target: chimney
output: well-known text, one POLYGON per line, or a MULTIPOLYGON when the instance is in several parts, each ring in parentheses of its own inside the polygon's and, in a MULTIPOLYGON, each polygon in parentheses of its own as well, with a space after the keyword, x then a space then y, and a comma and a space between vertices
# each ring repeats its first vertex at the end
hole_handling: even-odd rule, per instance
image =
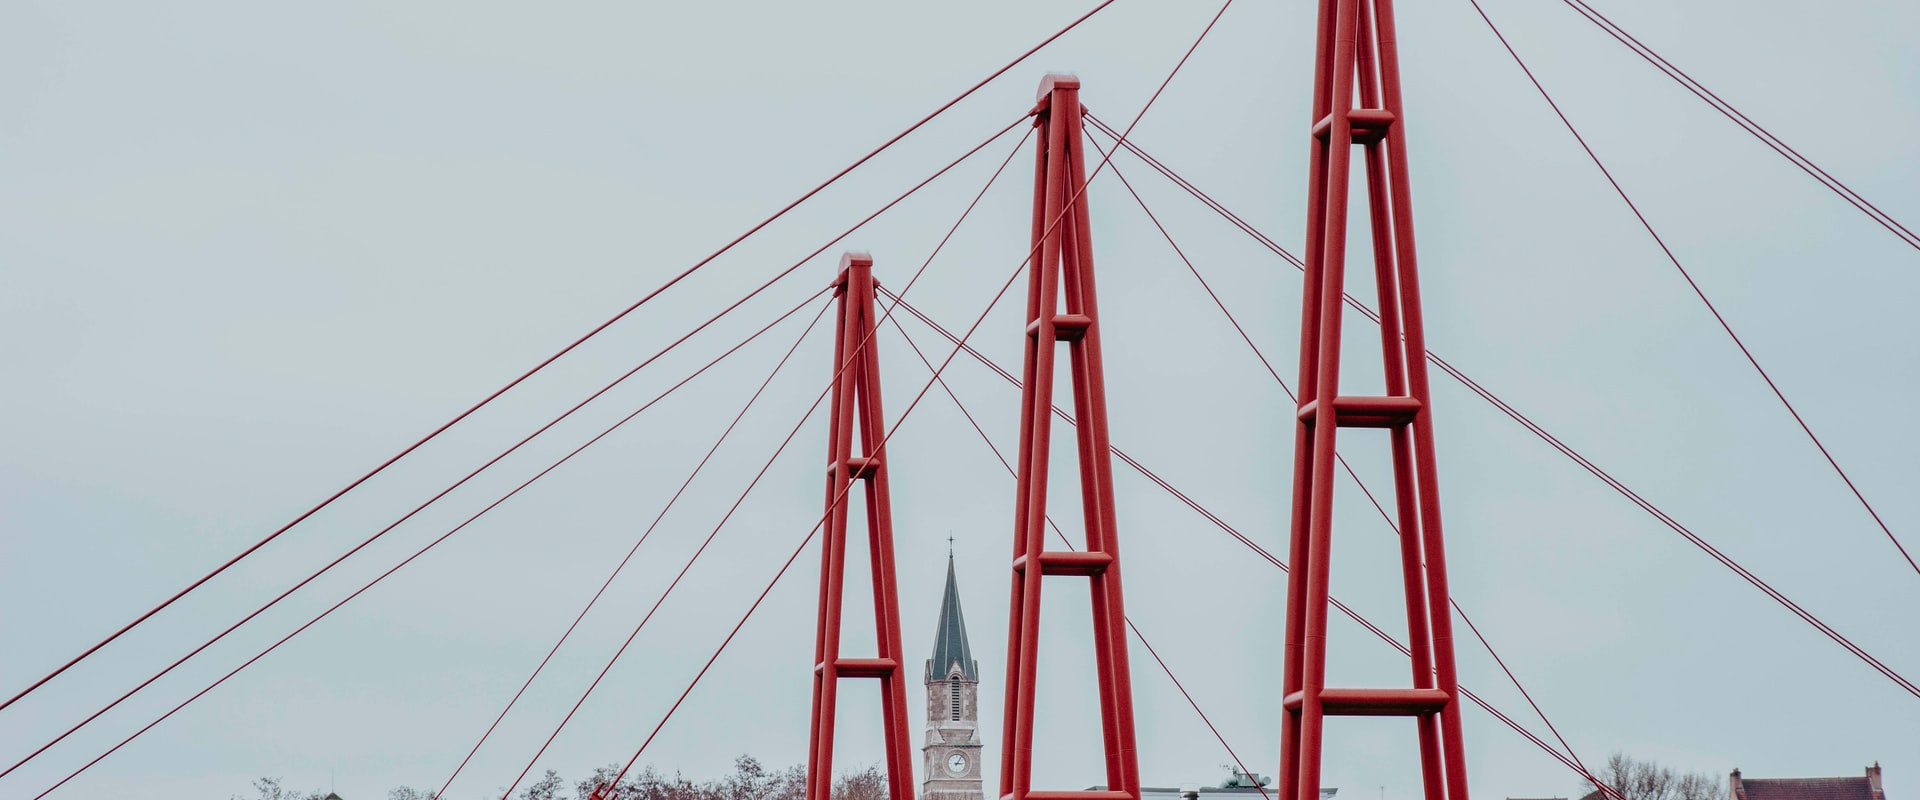
POLYGON ((1886 800, 1882 784, 1881 768, 1877 761, 1866 769, 1866 776, 1871 788, 1873 800, 1886 800))
POLYGON ((1728 800, 1746 800, 1746 794, 1742 780, 1740 768, 1734 768, 1729 775, 1728 783, 1729 791, 1728 800))

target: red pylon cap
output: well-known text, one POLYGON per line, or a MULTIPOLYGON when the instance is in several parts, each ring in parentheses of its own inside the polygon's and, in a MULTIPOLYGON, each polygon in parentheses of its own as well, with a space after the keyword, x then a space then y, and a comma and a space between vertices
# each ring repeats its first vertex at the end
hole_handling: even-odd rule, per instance
POLYGON ((1055 88, 1077 90, 1080 86, 1080 79, 1073 73, 1062 72, 1060 73, 1049 73, 1044 76, 1040 84, 1036 99, 1043 102, 1055 88))

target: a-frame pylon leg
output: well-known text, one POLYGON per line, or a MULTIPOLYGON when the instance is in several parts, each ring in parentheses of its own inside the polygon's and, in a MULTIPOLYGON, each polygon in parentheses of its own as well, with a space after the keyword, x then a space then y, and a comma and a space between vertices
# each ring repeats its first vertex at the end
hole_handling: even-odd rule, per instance
POLYGON ((1417 275, 1392 0, 1320 0, 1310 144, 1309 206, 1303 299, 1290 561, 1283 677, 1286 717, 1282 732, 1281 800, 1318 800, 1324 718, 1328 716, 1407 716, 1415 718, 1426 800, 1468 800, 1432 430, 1433 423, 1417 275), (1412 689, 1330 688, 1325 677, 1335 445, 1339 428, 1387 428, 1394 469, 1403 579, 1412 659, 1412 689), (1383 397, 1339 395, 1341 317, 1352 149, 1363 147, 1379 303, 1386 393, 1383 397))
POLYGON ((871 257, 863 252, 844 255, 835 284, 839 316, 833 367, 836 375, 831 394, 826 491, 826 527, 823 541, 807 792, 807 800, 831 800, 833 785, 832 765, 838 684, 842 678, 878 679, 880 685, 889 800, 913 800, 912 748, 908 731, 887 464, 883 446, 886 434, 881 402, 871 257), (849 508, 860 483, 864 484, 878 653, 875 658, 844 658, 839 653, 849 508))
POLYGON ((1036 124, 1039 130, 1018 462, 1004 735, 1000 779, 1001 800, 1138 800, 1140 791, 1125 635, 1118 544, 1088 209, 1083 187, 1087 179, 1078 78, 1051 74, 1042 82, 1036 124), (1090 580, 1095 654, 1105 757, 1105 792, 1031 790, 1042 577, 1049 575, 1085 576, 1090 580), (1044 546, 1052 400, 1057 354, 1061 344, 1069 349, 1086 543, 1082 552, 1045 551, 1044 546))

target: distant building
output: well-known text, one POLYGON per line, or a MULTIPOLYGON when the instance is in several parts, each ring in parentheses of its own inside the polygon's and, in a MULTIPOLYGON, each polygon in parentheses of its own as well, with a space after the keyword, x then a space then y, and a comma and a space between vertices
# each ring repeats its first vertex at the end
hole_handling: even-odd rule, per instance
MULTIPOLYGON (((1271 777, 1243 772, 1235 767, 1229 767, 1229 776, 1218 785, 1212 786, 1158 787, 1142 785, 1141 790, 1141 800, 1269 800, 1279 800, 1272 789, 1267 788, 1271 782, 1271 777)), ((1331 800, 1337 793, 1337 788, 1321 788, 1319 792, 1320 800, 1331 800)), ((1105 790, 1105 786, 1088 787, 1094 790, 1105 790)))
POLYGON ((972 657, 962 614, 953 561, 951 556, 936 630, 934 652, 926 665, 927 716, 921 800, 984 800, 980 758, 982 748, 977 719, 979 672, 976 660, 972 657))
MULTIPOLYGON (((980 761, 983 744, 977 726, 979 667, 972 655, 964 621, 953 560, 951 554, 935 635, 935 646, 925 672, 927 722, 923 747, 923 781, 920 800, 985 800, 980 761)), ((1229 767, 1230 775, 1217 786, 1142 787, 1140 800, 1279 800, 1267 786, 1272 779, 1229 767)), ((1320 788, 1318 800, 1332 800, 1338 789, 1320 788)), ((1854 798, 1818 798, 1813 800, 1850 800, 1854 798)), ((1861 800, 1885 800, 1878 796, 1861 800)), ((1089 787, 1101 791, 1105 786, 1089 787)))
POLYGON ((1796 778, 1743 778, 1741 770, 1735 769, 1730 774, 1728 800, 1886 800, 1882 784, 1880 765, 1876 762, 1859 777, 1796 778))

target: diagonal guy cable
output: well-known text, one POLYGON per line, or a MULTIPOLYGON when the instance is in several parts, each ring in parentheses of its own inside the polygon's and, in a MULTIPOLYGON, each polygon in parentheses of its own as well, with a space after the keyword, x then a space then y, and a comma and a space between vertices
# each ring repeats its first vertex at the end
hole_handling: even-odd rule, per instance
MULTIPOLYGON (((235 676, 278 648, 482 517, 624 425, 772 327, 798 311, 823 292, 816 293, 753 334, 749 338, 658 395, 483 508, 363 585, 230 671, 114 745, 36 796, 43 797, 49 794, 235 676)), ((13 771, 79 728, 75 727, 7 769, 13 771)))
POLYGON ((0 703, 0 710, 4 710, 247 557, 377 475, 395 463, 658 296, 880 154, 1112 4, 1116 0, 1105 0, 1002 66, 760 222, 545 359, 342 488, 125 625, 0 703))
POLYGON ((546 667, 611 585, 631 561, 642 544, 648 540, 666 516, 757 402, 820 321, 834 305, 828 301, 807 325, 734 417, 725 427, 716 440, 610 573, 557 640, 463 758, 433 797, 446 797, 450 786, 546 667))
MULTIPOLYGON (((1649 514, 1714 559, 1909 693, 1920 699, 1920 686, 1909 680, 1752 572, 1564 442, 1446 360, 1429 349, 1425 358, 1461 384, 1649 514)), ((1241 218, 1129 141, 1123 141, 1122 145, 1245 232, 1298 269, 1304 269, 1304 263, 1241 218)), ((1343 294, 1343 302, 1376 323, 1380 320, 1377 313, 1350 294, 1343 294)), ((1110 129, 1090 114, 1088 119, 1111 135, 1110 129)))
MULTIPOLYGON (((810 416, 851 362, 839 364, 833 378, 815 399, 812 405, 754 479, 658 598, 629 635, 618 650, 614 653, 508 788, 503 793, 503 800, 516 788, 593 692, 671 593, 750 492, 810 416)), ((968 217, 1031 135, 1031 130, 1027 135, 1023 135, 978 193, 974 197, 945 235, 911 276, 902 292, 910 291, 968 217)), ((854 354, 866 346, 872 333, 849 352, 854 354)), ((889 308, 881 321, 891 316, 893 309, 889 308)))
MULTIPOLYGON (((118 705, 362 550, 614 388, 779 281, 792 274, 803 265, 917 192, 1007 133, 1025 119, 1024 114, 964 153, 728 306, 676 340, 490 459, 397 519, 309 575, 86 718, 29 756, 0 773, 3 778, 32 758, 118 705)), ((1021 142, 1031 135, 1030 131, 1022 136, 1021 142)))
MULTIPOLYGON (((707 662, 622 769, 612 780, 616 786, 667 723, 738 632, 775 584, 770 584, 707 662)), ((1226 0, 1215 13, 1207 24, 1142 107, 1128 127, 1118 138, 1122 142, 1146 114, 1192 55, 1232 4, 1234 0, 1226 0)), ((1039 259, 1040 246, 1072 209, 1094 178, 1110 163, 1110 156, 1100 162, 1062 206, 1062 210, 1041 230, 1027 256, 1028 263, 1039 259)), ((962 350, 968 350, 967 341, 1019 276, 1020 270, 1016 269, 996 295, 994 299, 962 336, 955 338, 955 348, 933 373, 936 380, 962 350)), ((929 380, 902 413, 901 417, 883 438, 880 447, 884 446, 905 419, 918 405, 936 381, 929 380)), ((900 296, 886 292, 894 301, 882 321, 891 318, 894 310, 905 304, 900 296)), ((840 503, 851 483, 840 491, 829 505, 830 509, 840 503)), ((787 563, 798 557, 800 550, 796 550, 787 563)), ((781 574, 775 575, 774 582, 785 572, 786 566, 782 566, 781 574)), ((816 523, 814 531, 818 530, 821 523, 816 523)), ((809 533, 808 542, 814 534, 809 533)), ((903 288, 902 295, 907 291, 903 288)))
POLYGON ((1565 4, 1711 107, 1910 246, 1920 250, 1920 236, 1789 145, 1644 43, 1583 0, 1562 0, 1565 4))
MULTIPOLYGON (((931 252, 927 258, 915 273, 909 284, 919 276, 930 264, 972 212, 998 179, 1012 159, 1020 150, 1031 135, 1031 131, 1022 136, 999 166, 988 179, 981 189, 972 199, 942 240, 931 252)), ((441 789, 435 796, 444 797, 453 782, 479 749, 485 743, 499 723, 518 701, 527 688, 544 668, 548 661, 574 629, 570 626, 567 632, 535 669, 526 682, 508 703, 462 761, 444 783, 441 789)), ((704 467, 713 454, 733 429, 733 425, 729 425, 726 432, 722 434, 720 442, 716 442, 713 448, 700 462, 679 489, 662 509, 660 513, 641 536, 634 546, 634 550, 648 537, 685 490, 704 467)), ((575 627, 599 598, 600 593, 596 593, 582 610, 579 617, 575 618, 575 627)), ((601 592, 610 584, 627 562, 624 558, 608 578, 607 583, 602 585, 601 592)), ((740 415, 733 420, 736 425, 746 412, 748 408, 743 408, 740 415)), ((746 405, 749 409, 754 402, 751 398, 746 405)), ((634 551, 630 550, 627 559, 632 557, 634 551)), ((825 314, 826 309, 824 307, 821 314, 825 314)), ((754 398, 758 398, 759 394, 757 391, 754 398)), ((520 779, 525 779, 523 773, 520 779)), ((765 384, 761 387, 764 392, 765 384)), ((793 351, 789 351, 789 357, 793 351)), ((772 379, 770 374, 768 381, 772 379)))
MULTIPOLYGON (((1251 550, 1253 554, 1284 572, 1289 571, 1287 565, 1234 527, 1129 455, 1115 447, 1110 447, 1112 453, 1140 474, 1251 550)), ((1605 788, 1610 797, 1619 796, 1576 761, 1561 752, 1471 690, 1462 685, 1463 695, 1577 774, 1605 788)), ((1334 597, 1330 603, 1355 622, 1404 655, 1411 654, 1405 645, 1334 597)), ((964 346, 964 350, 977 361, 1018 389, 1019 379, 970 346, 964 346)), ((942 326, 911 305, 901 303, 911 315, 950 341, 957 339, 942 326)), ((1074 417, 1056 405, 1053 413, 1070 425, 1075 423, 1074 417)))
MULTIPOLYGON (((806 537, 795 550, 737 623, 669 709, 636 751, 633 757, 612 780, 613 785, 617 785, 657 735, 664 727, 685 700, 704 677, 707 671, 717 660, 740 630, 756 611, 767 596, 794 561, 811 541, 833 509, 837 507, 851 488, 852 484, 848 483, 840 488, 838 492, 831 500, 828 505, 828 509, 814 525, 806 537)), ((883 451, 886 444, 899 429, 911 413, 917 408, 920 401, 926 394, 929 388, 935 383, 931 378, 927 383, 901 413, 900 417, 890 426, 878 445, 873 450, 878 451, 883 451)), ((977 330, 980 324, 1004 296, 1006 292, 1020 275, 1020 269, 1016 268, 969 329, 966 336, 961 337, 962 342, 969 336, 977 330)), ((871 342, 873 333, 877 333, 880 326, 876 325, 874 331, 865 338, 854 348, 849 351, 850 358, 848 362, 841 364, 839 370, 844 371, 851 362, 851 356, 857 353, 871 342)), ((528 767, 523 770, 519 778, 502 794, 502 800, 507 800, 518 783, 531 768, 533 762, 530 760, 528 767)), ((936 376, 948 366, 961 349, 958 345, 936 372, 936 376)), ((893 311, 901 305, 896 296, 894 306, 890 307, 879 322, 884 322, 891 317, 893 311)), ((808 411, 809 416, 827 394, 824 389, 819 397, 815 399, 814 404, 808 411)), ((908 287, 903 288, 903 292, 911 288, 911 281, 908 287)), ((838 370, 834 377, 836 382, 839 377, 838 370)), ((613 661, 609 661, 607 668, 611 668, 613 661)), ((581 702, 585 701, 585 695, 582 695, 581 702)), ((620 656, 616 652, 615 661, 620 656)), ((577 702, 575 707, 576 711, 579 705, 577 702)), ((537 761, 538 753, 533 760, 537 761)), ((828 389, 833 385, 830 381, 828 389)), ((550 736, 548 744, 553 740, 550 736)), ((1060 218, 1055 219, 1056 224, 1060 218)), ((558 730, 554 732, 557 737, 558 730)), ((798 432, 797 426, 794 433, 798 432)), ((601 673, 604 677, 605 670, 601 673)))
POLYGON ((1700 287, 1566 115, 1476 0, 1468 0, 1479 15, 1604 177, 1674 267, 1779 401, 1787 409, 1794 420, 1916 574, 1920 576, 1920 566, 1910 554, 1804 419, 1700 287))
MULTIPOLYGON (((1136 638, 1158 665, 1241 771, 1247 774, 1253 774, 1169 666, 1129 616, 1122 619, 1136 638)), ((977 420, 960 400, 944 377, 935 375, 935 379, 948 397, 1011 477, 1018 478, 1017 472, 977 420)), ((895 329, 920 361, 932 372, 934 366, 907 332, 896 317, 892 321, 895 329)), ((1076 549, 1049 514, 1044 516, 1046 523, 1069 551, 1076 549)), ((1271 796, 1263 785, 1257 785, 1264 799, 1271 800, 1271 796)))
MULTIPOLYGON (((1267 372, 1293 403, 1299 402, 1297 396, 1225 304, 1116 164, 1114 174, 1218 309, 1267 372)), ((1500 668, 1560 744, 1565 753, 1579 765, 1582 773, 1587 773, 1584 763, 1551 720, 1454 597, 1448 596, 1448 603, 1467 625, 1479 642, 1500 668)), ((1335 457, 1346 474, 1363 493, 1395 536, 1405 536, 1398 524, 1342 455, 1336 452, 1335 457)))

